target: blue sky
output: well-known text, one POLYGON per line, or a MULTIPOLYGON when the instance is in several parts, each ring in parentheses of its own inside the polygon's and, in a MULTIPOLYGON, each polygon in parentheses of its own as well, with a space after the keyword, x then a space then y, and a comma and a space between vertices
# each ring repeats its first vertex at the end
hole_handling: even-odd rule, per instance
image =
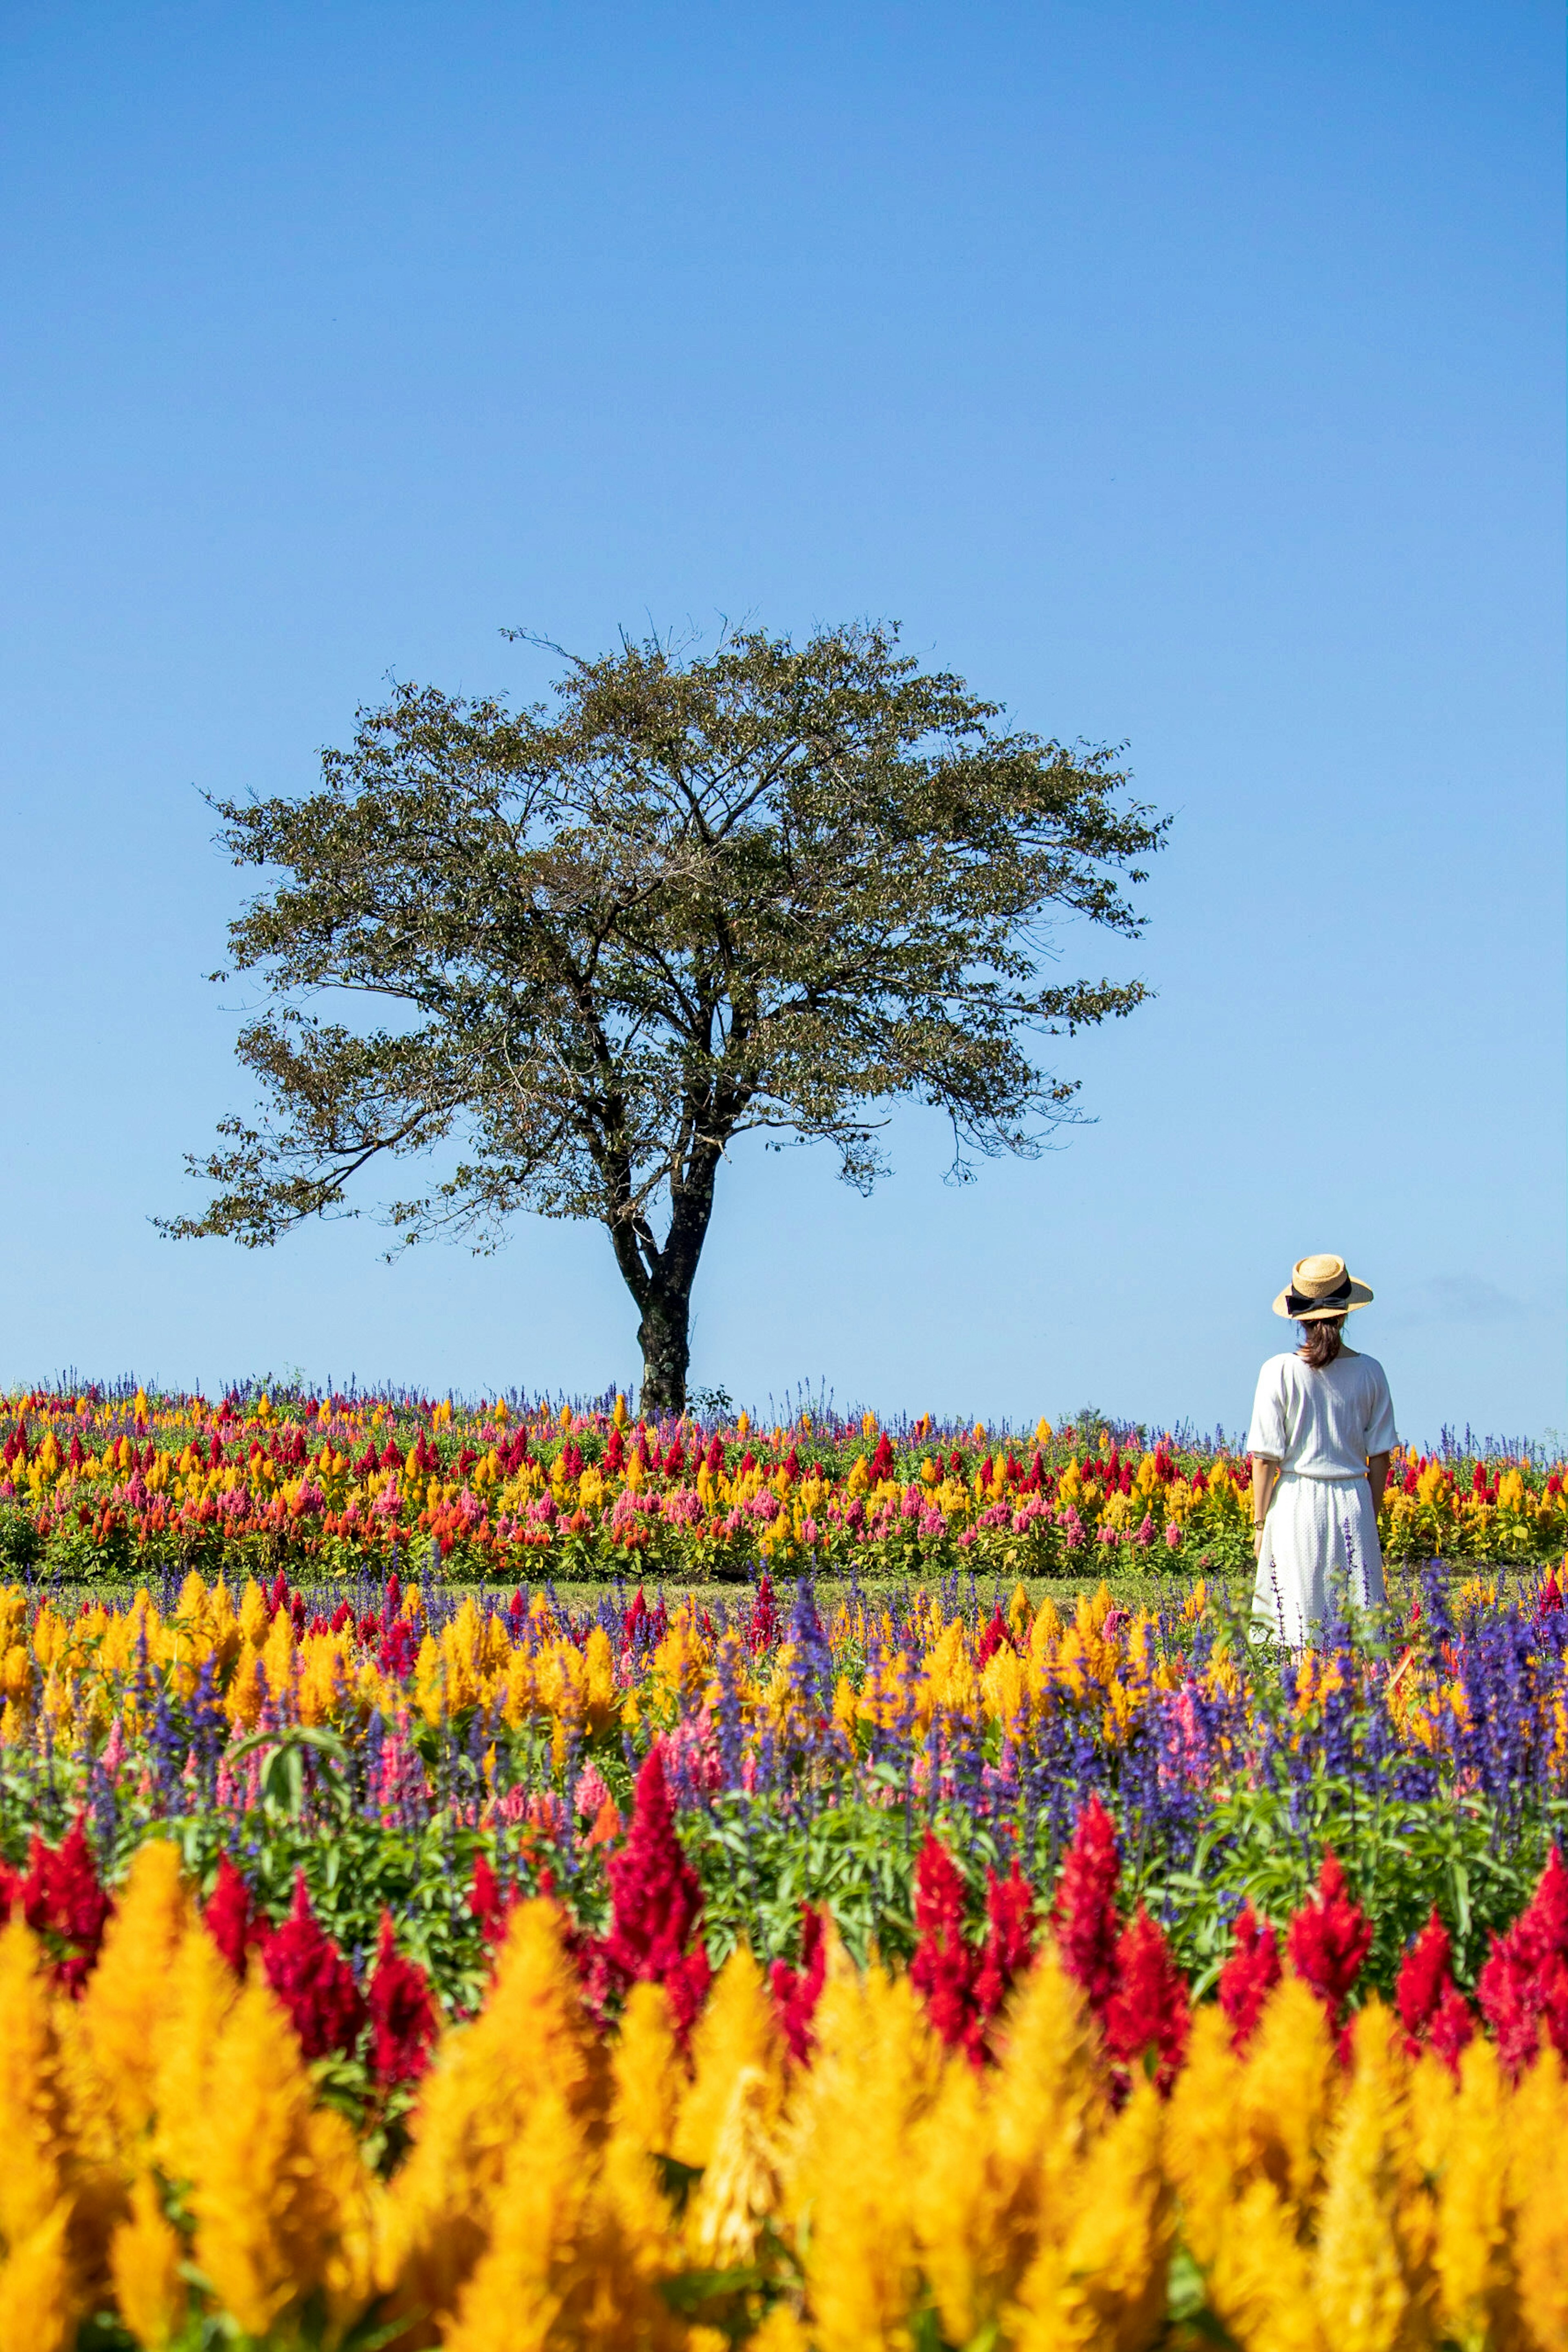
POLYGON ((1055 1412, 1083 1402, 1155 1423, 1244 1421, 1258 1360, 1288 1336, 1267 1305, 1299 1254, 1337 1248, 1378 1292, 1355 1335, 1387 1364, 1405 1435, 1564 1427, 1562 28, 1549 6, 842 6, 25 5, 0 17, 0 967, 5 993, 0 1382, 63 1367, 211 1385, 246 1371, 582 1390, 634 1373, 633 1316, 600 1230, 526 1222, 497 1259, 433 1248, 387 1267, 371 1220, 305 1233, 267 1255, 159 1241, 148 1220, 191 1203, 181 1157, 247 1096, 230 1053, 243 994, 207 985, 238 890, 196 792, 298 789, 391 672, 469 690, 538 691, 547 670, 497 633, 519 625, 592 653, 631 630, 750 615, 777 630, 874 614, 1043 734, 1126 741, 1142 794, 1177 815, 1134 950, 1064 931, 1068 965, 1145 974, 1158 1002, 1058 1056, 1096 1120, 1042 1160, 945 1188, 945 1137, 915 1114, 894 1125, 894 1175, 865 1203, 835 1182, 829 1154, 737 1155, 696 1290, 694 1377, 759 1402, 805 1380, 892 1411, 1055 1412))

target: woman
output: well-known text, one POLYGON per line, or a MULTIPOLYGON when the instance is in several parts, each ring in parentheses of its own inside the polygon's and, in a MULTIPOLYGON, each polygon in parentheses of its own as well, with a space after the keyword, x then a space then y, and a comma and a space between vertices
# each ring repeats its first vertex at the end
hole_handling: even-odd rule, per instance
POLYGON ((1364 1607, 1385 1598, 1375 1517, 1388 1475, 1396 1430, 1387 1381, 1380 1363, 1343 1345, 1345 1316, 1372 1301, 1371 1290, 1350 1277, 1343 1258, 1320 1254, 1297 1262, 1291 1283, 1274 1301, 1274 1312, 1303 1327, 1299 1349, 1269 1359, 1259 1377, 1249 1438, 1253 1462, 1254 1538, 1258 1565, 1253 1612, 1291 1645, 1306 1643, 1328 1617, 1330 1578, 1348 1578, 1350 1593, 1364 1607))

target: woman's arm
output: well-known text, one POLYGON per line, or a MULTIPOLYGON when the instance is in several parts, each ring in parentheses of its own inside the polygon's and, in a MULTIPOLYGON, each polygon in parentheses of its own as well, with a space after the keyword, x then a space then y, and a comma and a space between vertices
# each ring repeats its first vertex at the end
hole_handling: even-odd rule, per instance
POLYGON ((1252 1468, 1253 1538, 1255 1546, 1260 1544, 1264 1521, 1281 1475, 1281 1464, 1279 1459, 1254 1454, 1252 1468))
POLYGON ((1380 1507, 1390 1472, 1391 1453, 1385 1451, 1370 1455, 1368 1465, 1368 1475, 1375 1511, 1380 1507))

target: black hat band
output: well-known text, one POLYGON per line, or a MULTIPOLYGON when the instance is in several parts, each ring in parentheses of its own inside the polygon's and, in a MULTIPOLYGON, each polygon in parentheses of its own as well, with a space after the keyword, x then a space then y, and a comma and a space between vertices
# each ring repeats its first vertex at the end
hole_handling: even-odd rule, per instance
POLYGON ((1348 1272, 1338 1286, 1332 1291, 1313 1297, 1298 1292, 1292 1287, 1287 1291, 1285 1300, 1287 1316, 1293 1318, 1306 1310, 1321 1311, 1351 1302, 1354 1286, 1348 1272))

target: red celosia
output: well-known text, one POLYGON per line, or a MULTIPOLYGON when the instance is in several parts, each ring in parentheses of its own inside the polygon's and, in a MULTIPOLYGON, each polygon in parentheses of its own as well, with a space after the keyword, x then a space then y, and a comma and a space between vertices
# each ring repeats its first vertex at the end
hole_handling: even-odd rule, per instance
POLYGON ((1554 1844, 1529 1905, 1504 1936, 1493 1936, 1491 1951, 1478 1978, 1477 1999, 1496 2039, 1500 2058, 1515 2074, 1532 2062, 1539 2049, 1543 2026, 1558 2053, 1568 2059, 1568 1873, 1554 1844))
POLYGON ((1441 2000, 1443 1991, 1451 1979, 1451 1947, 1448 1934, 1434 1904, 1427 1923, 1404 1954, 1396 1987, 1396 2005, 1406 2030, 1410 2052, 1414 2054, 1441 2000))
POLYGON ((1324 1853, 1316 1891, 1294 1915, 1288 1927, 1287 1948, 1292 1967, 1322 2000, 1335 2030, 1343 2022, 1345 2005, 1373 1941, 1372 1923, 1348 1893, 1343 1872, 1332 1848, 1324 1853))
POLYGON ((420 2078, 428 2065, 430 2050, 438 2031, 438 2021, 426 1975, 417 1964, 396 1952, 392 1911, 383 1908, 375 1965, 366 1991, 371 2030, 370 2059, 372 2074, 385 2089, 420 2078))
POLYGON ((777 1640, 781 1622, 769 1576, 765 1570, 758 1584, 747 1631, 747 1644, 754 1655, 765 1650, 777 1640))
POLYGON ((292 1907, 284 1923, 267 1936, 261 1947, 266 1977, 292 2019, 305 2057, 314 2059, 333 2051, 351 2051, 365 2021, 365 2005, 346 1958, 315 1917, 302 1870, 298 1874, 292 1907))
POLYGON ((824 1979, 826 1957, 826 1910, 818 1906, 803 1903, 800 1918, 800 1954, 799 1969, 779 1958, 770 1965, 769 1979, 779 2021, 792 2054, 798 2063, 807 2063, 814 2044, 814 2014, 824 1979))
POLYGON ((517 1899, 514 1892, 509 1898, 504 1895, 489 1860, 482 1853, 476 1857, 468 1899, 469 1911, 478 1922, 486 1943, 493 1948, 504 1938, 508 1919, 517 1899))
POLYGON ((267 1932, 266 1923, 253 1914, 249 1885, 226 1852, 220 1856, 215 1886, 204 1912, 204 1922, 224 1958, 236 1972, 243 1972, 247 1948, 261 1940, 267 1932))
POLYGON ((963 1878, 950 1856, 929 1828, 916 1861, 915 1914, 917 1942, 909 1970, 911 1981, 923 1997, 932 2026, 948 2048, 966 2048, 977 2063, 980 2056, 979 2021, 975 1996, 979 1958, 966 1938, 967 1892, 963 1878))
POLYGON ((993 2018, 1000 2010, 1015 1979, 1029 1969, 1033 1956, 1036 1903, 1035 1887, 1019 1871, 1016 1857, 1005 1879, 988 1869, 987 1906, 988 1931, 975 1984, 975 1999, 982 2018, 993 2018))
POLYGON ((1245 1901, 1232 1930, 1232 1948, 1218 1975, 1218 1994, 1220 2007, 1231 2024, 1233 2045, 1239 2052, 1245 2047, 1256 2027, 1268 1997, 1281 1980, 1282 1970, 1274 1927, 1257 1919, 1249 1901, 1245 1901))
POLYGON ((664 1984, 678 2031, 686 2033, 705 1998, 711 1973, 706 1949, 699 1940, 687 1949, 699 1927, 703 1904, 700 1882, 680 1847, 659 1744, 655 1742, 639 1771, 632 1821, 624 1846, 606 1864, 612 1901, 612 1927, 592 1955, 603 1989, 650 1980, 664 1984))
POLYGON ((1156 2061, 1156 2082, 1162 2092, 1167 2091, 1184 2058, 1190 2028, 1190 2007, 1186 1981, 1173 1958, 1164 1933, 1141 1903, 1133 1921, 1117 1941, 1115 1985, 1103 2011, 1106 2046, 1112 2058, 1129 2067, 1148 2053, 1156 2061))
POLYGON ((1115 1899, 1119 1875, 1119 1855, 1113 1822, 1096 1795, 1080 1811, 1074 1835, 1066 1856, 1058 1889, 1054 1916, 1055 1931, 1064 1969, 1081 1986, 1095 2011, 1103 2010, 1114 1987, 1119 1925, 1115 1899))
POLYGON ((1013 1636, 998 1605, 977 1647, 977 1664, 983 1667, 1002 1646, 1016 1648, 1013 1636))
POLYGON ((36 1832, 32 1838, 26 1872, 0 1871, 0 1917, 19 1904, 28 1926, 56 1948, 55 1973, 59 1983, 75 1998, 96 1962, 112 1903, 99 1882, 80 1814, 57 1850, 48 1849, 36 1832))

